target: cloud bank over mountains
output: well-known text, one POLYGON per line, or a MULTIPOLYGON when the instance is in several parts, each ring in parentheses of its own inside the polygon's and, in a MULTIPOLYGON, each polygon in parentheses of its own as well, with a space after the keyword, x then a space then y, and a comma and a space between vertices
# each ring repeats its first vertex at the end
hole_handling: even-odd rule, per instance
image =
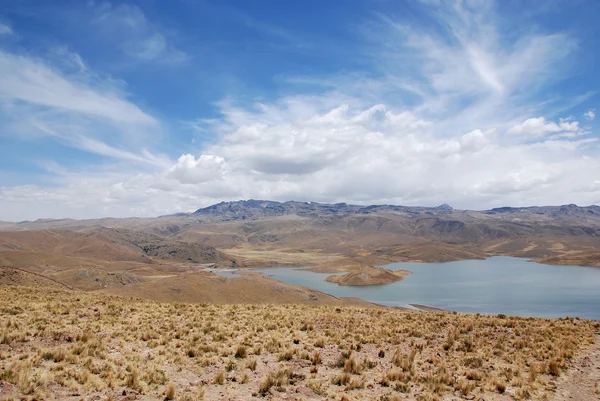
MULTIPOLYGON (((587 204, 600 203, 600 165, 598 138, 594 131, 593 91, 563 97, 556 86, 571 75, 573 60, 579 52, 577 38, 567 33, 515 29, 490 2, 456 2, 425 8, 427 23, 416 23, 387 14, 375 13, 361 25, 355 47, 363 62, 363 70, 301 76, 281 75, 283 89, 279 95, 250 101, 237 99, 235 92, 225 99, 215 99, 216 116, 185 121, 170 121, 127 91, 125 83, 91 69, 78 53, 68 51, 58 58, 0 46, 0 141, 16 140, 24 144, 45 139, 93 156, 90 162, 68 167, 62 158, 50 154, 38 163, 45 169, 43 182, 0 185, 0 220, 33 219, 39 217, 151 216, 191 210, 224 200, 248 199, 301 200, 371 204, 436 205, 444 202, 458 208, 481 209, 506 205, 587 204), (179 151, 168 144, 176 126, 194 127, 197 135, 208 139, 179 151), (588 111, 575 117, 570 110, 581 103, 588 111)), ((122 31, 121 51, 143 63, 191 62, 187 51, 178 49, 142 11, 134 6, 105 6, 94 9, 96 25, 114 19, 107 37, 122 31)), ((19 34, 15 28, 0 24, 0 37, 19 34)))

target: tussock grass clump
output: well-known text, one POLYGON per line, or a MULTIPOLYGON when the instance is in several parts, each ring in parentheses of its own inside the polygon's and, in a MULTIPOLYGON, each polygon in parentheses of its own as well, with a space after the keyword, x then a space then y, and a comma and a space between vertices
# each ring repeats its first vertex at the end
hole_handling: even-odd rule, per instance
POLYGON ((363 369, 362 364, 357 361, 354 357, 351 357, 345 361, 343 369, 344 372, 358 375, 362 373, 363 369))
POLYGON ((0 380, 7 383, 3 390, 10 389, 6 399, 64 399, 76 394, 85 399, 121 399, 123 394, 143 394, 150 399, 236 399, 241 394, 253 394, 278 399, 297 391, 313 391, 315 398, 338 399, 433 400, 456 397, 490 398, 509 395, 516 399, 545 399, 555 390, 555 378, 565 372, 582 349, 593 342, 599 324, 579 319, 542 319, 404 311, 392 309, 368 309, 297 305, 227 305, 160 303, 120 298, 103 294, 10 287, 2 287, 0 298, 0 315, 0 380))
POLYGON ((222 370, 214 377, 213 382, 214 384, 223 385, 226 379, 227 375, 226 371, 224 370, 222 370))
POLYGON ((254 357, 254 359, 249 360, 246 366, 248 366, 246 367, 252 371, 255 371, 257 366, 257 361, 254 357))
POLYGON ((293 359, 295 352, 293 349, 288 349, 283 353, 279 355, 279 361, 290 361, 293 359))
POLYGON ((285 368, 281 368, 275 372, 269 372, 260 385, 258 390, 260 394, 267 394, 272 387, 282 387, 289 383, 290 375, 290 371, 285 368))
POLYGON ((165 394, 165 399, 168 400, 174 400, 175 398, 175 388, 173 384, 169 384, 166 389, 165 394))
POLYGON ((335 385, 342 386, 349 384, 352 378, 351 374, 346 373, 342 373, 342 374, 336 376, 332 379, 332 383, 335 385))
POLYGON ((239 359, 247 358, 246 357, 248 353, 246 346, 241 345, 239 346, 238 346, 235 352, 235 354, 234 356, 239 359))
POLYGON ((397 350, 392 359, 392 363, 396 366, 401 368, 403 371, 412 373, 414 370, 414 362, 416 355, 416 349, 412 349, 409 354, 404 354, 397 350))
POLYGON ((310 360, 312 364, 312 365, 316 366, 320 364, 321 364, 322 360, 321 353, 317 351, 311 356, 310 360))

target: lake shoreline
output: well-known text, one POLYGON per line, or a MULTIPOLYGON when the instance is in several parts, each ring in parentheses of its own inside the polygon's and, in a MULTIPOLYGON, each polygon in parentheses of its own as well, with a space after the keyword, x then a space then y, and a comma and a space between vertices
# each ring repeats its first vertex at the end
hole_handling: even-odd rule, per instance
MULTIPOLYGON (((533 264, 530 259, 494 256, 485 260, 470 260, 455 262, 429 263, 398 263, 386 265, 386 271, 406 270, 413 272, 402 280, 379 285, 338 285, 338 279, 326 280, 332 275, 305 268, 228 269, 230 278, 237 273, 253 271, 287 284, 308 288, 338 297, 357 298, 378 305, 407 307, 424 306, 432 310, 438 309, 463 313, 498 314, 553 318, 571 316, 600 320, 600 311, 596 310, 600 302, 600 295, 595 290, 600 284, 600 267, 582 266, 579 270, 570 266, 533 264)), ((345 277, 342 272, 333 277, 345 277)), ((227 273, 220 270, 214 273, 227 273)))

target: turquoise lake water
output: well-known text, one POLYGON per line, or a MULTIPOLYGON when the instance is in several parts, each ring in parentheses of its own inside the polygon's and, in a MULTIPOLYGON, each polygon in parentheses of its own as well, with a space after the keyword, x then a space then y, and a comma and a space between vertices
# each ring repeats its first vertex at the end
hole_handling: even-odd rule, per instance
MULTIPOLYGON (((563 266, 543 265, 519 258, 507 257, 493 257, 485 260, 473 260, 439 263, 395 263, 384 267, 392 270, 405 269, 414 272, 401 281, 383 285, 357 287, 341 286, 323 281, 331 274, 314 273, 306 270, 287 268, 270 268, 253 270, 285 283, 307 287, 339 297, 357 297, 375 303, 391 306, 407 306, 411 304, 419 304, 466 313, 500 314, 526 316, 551 317, 573 316, 600 320, 600 267, 563 266)), ((227 272, 221 274, 232 278, 237 275, 227 272)))

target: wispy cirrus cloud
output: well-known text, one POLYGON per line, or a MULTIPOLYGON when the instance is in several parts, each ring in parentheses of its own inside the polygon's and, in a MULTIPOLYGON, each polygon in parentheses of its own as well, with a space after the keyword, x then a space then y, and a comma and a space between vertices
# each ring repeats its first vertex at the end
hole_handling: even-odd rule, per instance
POLYGON ((110 83, 92 77, 79 56, 71 54, 73 63, 79 65, 77 72, 68 74, 46 60, 0 50, 0 73, 4 83, 0 87, 0 115, 4 121, 2 125, 6 135, 24 140, 30 140, 40 136, 49 136, 69 146, 102 156, 139 163, 161 164, 161 158, 148 153, 144 154, 136 146, 147 141, 143 138, 147 133, 160 132, 160 123, 153 117, 128 100, 125 95, 110 83))
POLYGON ((117 123, 151 125, 158 123, 155 119, 142 111, 139 107, 121 97, 118 93, 114 93, 110 89, 103 92, 75 79, 68 79, 43 62, 30 57, 7 52, 0 51, 0 75, 4 78, 3 84, 0 88, 0 99, 7 101, 12 101, 16 100, 43 107, 79 113, 111 120, 117 123))
POLYGON ((9 36, 14 34, 13 30, 12 30, 11 26, 8 25, 3 23, 0 23, 0 37, 3 36, 9 36))
MULTIPOLYGON (((32 185, 0 188, 0 202, 11 216, 30 217, 30 204, 40 205, 36 211, 54 217, 69 215, 76 217, 154 215, 190 210, 223 200, 255 198, 310 200, 327 202, 388 203, 415 205, 436 205, 446 202, 456 207, 480 209, 506 205, 600 203, 600 160, 596 134, 571 115, 573 106, 590 101, 594 91, 565 95, 555 86, 570 75, 570 63, 577 59, 579 43, 571 33, 524 29, 502 17, 492 1, 436 2, 436 7, 421 6, 425 20, 409 21, 400 14, 377 15, 363 24, 355 45, 364 68, 336 73, 289 77, 279 96, 252 102, 236 101, 236 94, 215 103, 218 113, 187 124, 212 137, 194 152, 184 151, 175 161, 141 151, 143 139, 127 145, 128 131, 151 130, 160 123, 125 96, 53 71, 84 91, 91 89, 95 115, 83 106, 69 108, 64 120, 55 118, 62 105, 13 96, 12 106, 20 107, 19 102, 50 109, 54 118, 48 127, 61 140, 66 136, 72 145, 125 162, 135 168, 103 171, 60 171, 52 189, 32 185), (104 129, 80 129, 99 120, 118 126, 118 141, 104 129), (133 111, 120 118, 123 107, 133 111), (120 110, 103 108, 104 101, 120 110), (85 142, 77 135, 86 131, 85 142)), ((576 114, 591 121, 595 116, 593 109, 584 114, 576 114)), ((115 7, 109 6, 107 18, 114 18, 115 7)), ((36 110, 38 121, 45 115, 36 110)))
POLYGON ((388 16, 380 16, 380 22, 366 25, 369 43, 382 43, 372 51, 373 61, 379 68, 384 78, 385 87, 374 92, 405 93, 400 99, 413 99, 412 104, 418 104, 419 111, 461 125, 467 120, 475 125, 490 123, 497 124, 508 117, 519 119, 541 107, 537 98, 538 92, 564 77, 570 60, 567 56, 577 49, 577 40, 565 33, 553 33, 545 34, 523 31, 518 36, 514 35, 514 27, 498 16, 493 2, 445 2, 428 9, 431 20, 426 24, 416 24, 388 16), (501 114, 494 112, 500 107, 505 107, 501 114))
POLYGON ((121 51, 131 58, 141 62, 156 62, 172 64, 177 64, 187 60, 188 56, 185 52, 177 48, 171 41, 167 32, 158 25, 150 21, 139 7, 135 5, 124 3, 114 5, 108 2, 97 3, 91 3, 92 12, 91 23, 98 29, 100 34, 117 43, 121 51))

